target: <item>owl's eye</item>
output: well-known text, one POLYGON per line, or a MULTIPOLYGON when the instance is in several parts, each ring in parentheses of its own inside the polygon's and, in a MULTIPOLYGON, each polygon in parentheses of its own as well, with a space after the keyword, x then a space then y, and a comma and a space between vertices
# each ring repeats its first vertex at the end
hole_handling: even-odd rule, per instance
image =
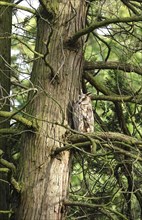
POLYGON ((82 95, 79 95, 78 99, 82 99, 82 95))
POLYGON ((83 97, 82 100, 83 101, 87 98, 85 97, 83 97))

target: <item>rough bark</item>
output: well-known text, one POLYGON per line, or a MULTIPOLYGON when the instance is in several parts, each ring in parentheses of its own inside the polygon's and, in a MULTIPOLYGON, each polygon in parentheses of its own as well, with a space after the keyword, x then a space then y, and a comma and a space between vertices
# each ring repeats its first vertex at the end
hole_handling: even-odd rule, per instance
MULTIPOLYGON (((10 63, 10 51, 11 43, 10 39, 6 38, 11 34, 12 20, 12 13, 11 8, 6 7, 4 6, 0 6, 0 38, 1 36, 0 43, 0 110, 6 111, 10 111, 9 99, 7 98, 10 93, 10 69, 8 66, 10 63)), ((7 174, 5 173, 0 173, 0 210, 7 211, 9 208, 9 185, 7 181, 7 174)), ((7 149, 6 142, 2 135, 0 135, 0 147, 5 153, 4 157, 6 154, 7 149)), ((3 128, 9 128, 9 121, 2 117, 0 117, 0 129, 3 128)), ((8 218, 8 214, 6 214, 0 213, 0 219, 7 220, 8 218)), ((11 2, 10 0, 6 0, 6 2, 11 2)))
POLYGON ((64 208, 63 203, 67 196, 69 177, 69 169, 70 159, 69 151, 65 151, 54 157, 50 155, 56 148, 65 146, 63 144, 66 130, 62 127, 62 123, 66 125, 71 124, 70 115, 72 104, 79 92, 81 79, 83 68, 83 60, 82 56, 83 50, 83 41, 82 37, 75 45, 68 45, 64 43, 70 36, 80 29, 84 27, 85 15, 85 1, 63 0, 61 1, 54 1, 54 5, 51 0, 50 9, 54 11, 53 15, 44 11, 40 16, 45 19, 38 18, 37 34, 36 51, 46 55, 44 60, 43 58, 37 59, 34 63, 31 79, 32 83, 38 90, 36 97, 32 102, 28 111, 28 113, 37 118, 37 122, 39 127, 39 131, 34 133, 27 133, 22 137, 21 167, 20 174, 23 187, 21 197, 21 201, 17 211, 17 215, 16 219, 21 220, 44 220, 46 219, 51 220, 62 219, 65 217, 66 211, 64 208), (51 16, 50 24, 47 16, 45 15, 51 16), (60 126, 55 123, 61 124, 60 126))

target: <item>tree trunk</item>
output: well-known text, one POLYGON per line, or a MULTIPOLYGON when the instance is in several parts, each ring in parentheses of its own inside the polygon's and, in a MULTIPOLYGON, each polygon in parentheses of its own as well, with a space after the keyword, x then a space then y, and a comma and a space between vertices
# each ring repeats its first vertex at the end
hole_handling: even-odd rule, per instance
MULTIPOLYGON (((0 38, 1 36, 0 45, 0 110, 9 111, 10 111, 10 105, 8 97, 10 93, 10 69, 8 65, 10 65, 11 60, 10 56, 11 40, 7 38, 7 37, 11 35, 12 20, 12 12, 11 8, 3 6, 0 6, 0 38)), ((7 181, 7 174, 4 174, 0 173, 0 211, 7 211, 9 208, 9 185, 7 181)), ((6 156, 7 146, 6 142, 4 137, 0 136, 0 149, 1 149, 5 152, 4 157, 6 156)), ((3 128, 8 128, 9 126, 9 121, 4 118, 0 117, 0 129, 3 128)), ((8 214, 6 214, 0 213, 0 219, 4 220, 8 219, 8 214)), ((11 2, 10 0, 6 0, 5 2, 11 2)))
POLYGON ((55 156, 51 156, 51 154, 56 148, 64 146, 65 136, 66 129, 62 125, 71 125, 71 106, 80 91, 83 66, 83 39, 79 40, 76 45, 66 45, 64 43, 69 37, 80 29, 84 27, 85 19, 85 1, 63 0, 51 3, 50 8, 55 13, 48 13, 43 10, 41 10, 40 18, 38 18, 36 45, 36 51, 45 55, 44 59, 36 59, 34 63, 31 79, 32 84, 38 89, 37 95, 31 102, 28 114, 36 118, 39 127, 38 131, 34 133, 26 132, 22 139, 21 162, 20 174, 23 187, 21 198, 20 206, 18 207, 16 219, 33 220, 49 220, 64 219, 66 211, 63 206, 63 203, 67 196, 69 181, 69 159, 70 155, 68 151, 65 151, 55 156))

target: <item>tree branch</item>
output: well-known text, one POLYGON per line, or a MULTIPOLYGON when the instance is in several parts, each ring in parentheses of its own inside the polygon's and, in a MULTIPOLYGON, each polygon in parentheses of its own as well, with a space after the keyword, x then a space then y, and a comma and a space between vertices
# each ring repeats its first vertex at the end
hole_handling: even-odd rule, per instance
POLYGON ((0 158, 0 164, 11 170, 15 172, 16 170, 16 168, 14 164, 9 162, 6 160, 2 158, 0 158))
POLYGON ((89 62, 85 61, 84 68, 85 72, 87 70, 93 70, 97 69, 101 70, 102 69, 106 69, 121 70, 125 72, 134 72, 140 75, 142 75, 142 71, 141 68, 127 63, 116 62, 112 61, 105 62, 101 61, 95 62, 89 62))
POLYGON ((122 95, 118 96, 120 95, 113 96, 109 96, 105 95, 107 96, 103 95, 92 95, 91 99, 94 100, 102 100, 106 101, 104 100, 108 101, 117 102, 115 101, 124 102, 132 102, 136 103, 135 102, 133 99, 132 101, 133 97, 131 96, 122 96, 124 95, 120 96, 122 95))
MULTIPOLYGON (((103 141, 105 140, 118 141, 130 144, 130 145, 134 144, 138 145, 142 145, 142 141, 139 140, 133 137, 127 135, 121 134, 123 133, 111 132, 97 132, 88 134, 91 138, 96 139, 103 140, 103 141)), ((75 143, 85 142, 88 141, 87 137, 86 137, 82 135, 80 135, 74 134, 69 137, 69 141, 74 144, 75 143)))
POLYGON ((33 9, 23 6, 15 4, 2 1, 0 1, 0 5, 3 6, 8 6, 14 8, 15 8, 26 11, 33 14, 36 14, 36 10, 34 9, 33 9))
MULTIPOLYGON (((93 75, 87 72, 85 72, 84 77, 87 81, 99 91, 103 93, 105 95, 110 95, 111 97, 112 94, 108 88, 101 83, 103 82, 98 81, 95 77, 91 76, 93 75)), ((116 95, 118 94, 113 94, 116 95)))
POLYGON ((106 205, 98 204, 93 204, 82 202, 76 202, 68 201, 64 201, 64 205, 67 206, 78 206, 92 208, 98 208, 99 206, 99 208, 104 206, 106 205))
POLYGON ((103 20, 105 21, 96 22, 92 24, 88 27, 85 28, 79 31, 72 36, 67 40, 66 44, 70 44, 69 45, 75 44, 76 41, 81 37, 95 30, 96 29, 107 26, 111 24, 124 23, 131 22, 135 22, 142 21, 142 16, 131 16, 133 17, 128 17, 114 18, 103 20))
POLYGON ((0 168, 0 173, 7 173, 11 170, 9 168, 0 168))
POLYGON ((12 176, 10 181, 11 183, 11 184, 18 193, 21 191, 22 187, 20 183, 16 181, 14 177, 12 176))
MULTIPOLYGON (((91 144, 90 141, 85 141, 87 142, 72 144, 68 144, 63 147, 60 147, 56 149, 56 150, 52 152, 51 156, 54 157, 64 151, 71 150, 72 148, 77 149, 81 150, 80 149, 82 148, 85 149, 83 148, 88 149, 89 148, 91 144)), ((85 152, 84 150, 83 152, 85 152)))
POLYGON ((11 210, 0 210, 0 214, 12 214, 14 212, 11 210))
POLYGON ((14 135, 20 132, 21 131, 16 130, 18 129, 6 128, 2 128, 4 129, 0 129, 0 134, 14 134, 14 135))
POLYGON ((126 0, 121 0, 126 7, 131 10, 134 14, 139 16, 140 15, 138 11, 137 11, 133 5, 130 4, 132 3, 130 3, 126 0))
MULTIPOLYGON (((87 134, 93 139, 95 139, 96 144, 97 142, 99 143, 98 146, 100 146, 100 145, 104 148, 108 148, 109 150, 114 152, 118 154, 118 153, 129 157, 139 161, 142 161, 142 159, 140 151, 142 148, 142 141, 139 140, 130 136, 119 133, 113 132, 95 132, 97 133, 87 134), (136 146, 137 144, 137 148, 136 146), (126 148, 127 146, 127 150, 126 148)), ((75 134, 69 137, 69 141, 72 142, 72 145, 75 145, 80 143, 80 147, 82 145, 83 147, 83 143, 87 144, 87 138, 81 135, 77 135, 75 134)), ((97 152, 96 154, 95 152, 95 156, 98 156, 97 152)))
MULTIPOLYGON (((104 95, 109 96, 117 96, 117 94, 110 91, 110 89, 105 86, 103 86, 105 85, 90 74, 91 73, 86 72, 85 75, 85 79, 93 86, 99 91, 103 93, 104 95)), ((118 101, 114 101, 114 103, 116 111, 119 124, 121 131, 126 134, 129 135, 129 133, 130 133, 128 128, 127 127, 121 104, 122 103, 118 103, 118 101)), ((133 98, 134 103, 142 104, 141 103, 142 95, 137 93, 139 93, 139 91, 134 94, 132 100, 133 98)))
POLYGON ((115 103, 116 102, 129 102, 136 103, 141 105, 142 103, 142 94, 137 94, 137 93, 132 96, 118 95, 114 93, 110 92, 110 91, 106 86, 105 87, 103 83, 99 81, 89 73, 87 72, 85 72, 84 77, 87 81, 99 91, 105 95, 92 95, 92 100, 102 100, 111 101, 115 103))
POLYGON ((26 127, 31 128, 37 130, 37 126, 35 125, 34 121, 31 121, 27 119, 20 115, 15 115, 15 112, 0 111, 0 117, 8 118, 11 119, 12 118, 26 126, 26 127))
POLYGON ((8 38, 11 39, 16 39, 18 41, 30 50, 30 51, 36 55, 38 56, 34 59, 43 58, 44 56, 44 55, 40 53, 39 53, 36 51, 31 48, 33 47, 30 47, 28 43, 25 42, 16 35, 12 35, 10 36, 4 36, 0 37, 0 40, 4 40, 8 38))
POLYGON ((39 53, 36 51, 31 48, 33 47, 30 47, 28 43, 25 42, 21 39, 19 39, 21 38, 15 35, 12 35, 11 38, 15 39, 21 43, 29 49, 29 50, 40 58, 43 58, 44 56, 44 55, 39 53))
POLYGON ((83 201, 84 202, 79 202, 69 201, 65 200, 64 203, 65 206, 72 206, 85 207, 93 209, 97 208, 98 209, 99 207, 100 211, 104 211, 103 210, 111 212, 121 217, 121 219, 127 220, 127 218, 119 212, 114 209, 112 209, 108 207, 107 208, 107 204, 95 204, 87 203, 83 201))

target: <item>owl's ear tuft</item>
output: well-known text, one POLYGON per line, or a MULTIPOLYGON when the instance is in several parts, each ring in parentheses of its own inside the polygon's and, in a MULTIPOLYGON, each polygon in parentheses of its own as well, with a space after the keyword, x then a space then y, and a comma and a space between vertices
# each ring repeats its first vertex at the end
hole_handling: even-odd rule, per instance
POLYGON ((87 92, 86 94, 88 98, 89 97, 91 100, 92 98, 92 93, 91 92, 87 92))
POLYGON ((87 92, 86 95, 88 96, 92 96, 92 93, 91 92, 87 92))

